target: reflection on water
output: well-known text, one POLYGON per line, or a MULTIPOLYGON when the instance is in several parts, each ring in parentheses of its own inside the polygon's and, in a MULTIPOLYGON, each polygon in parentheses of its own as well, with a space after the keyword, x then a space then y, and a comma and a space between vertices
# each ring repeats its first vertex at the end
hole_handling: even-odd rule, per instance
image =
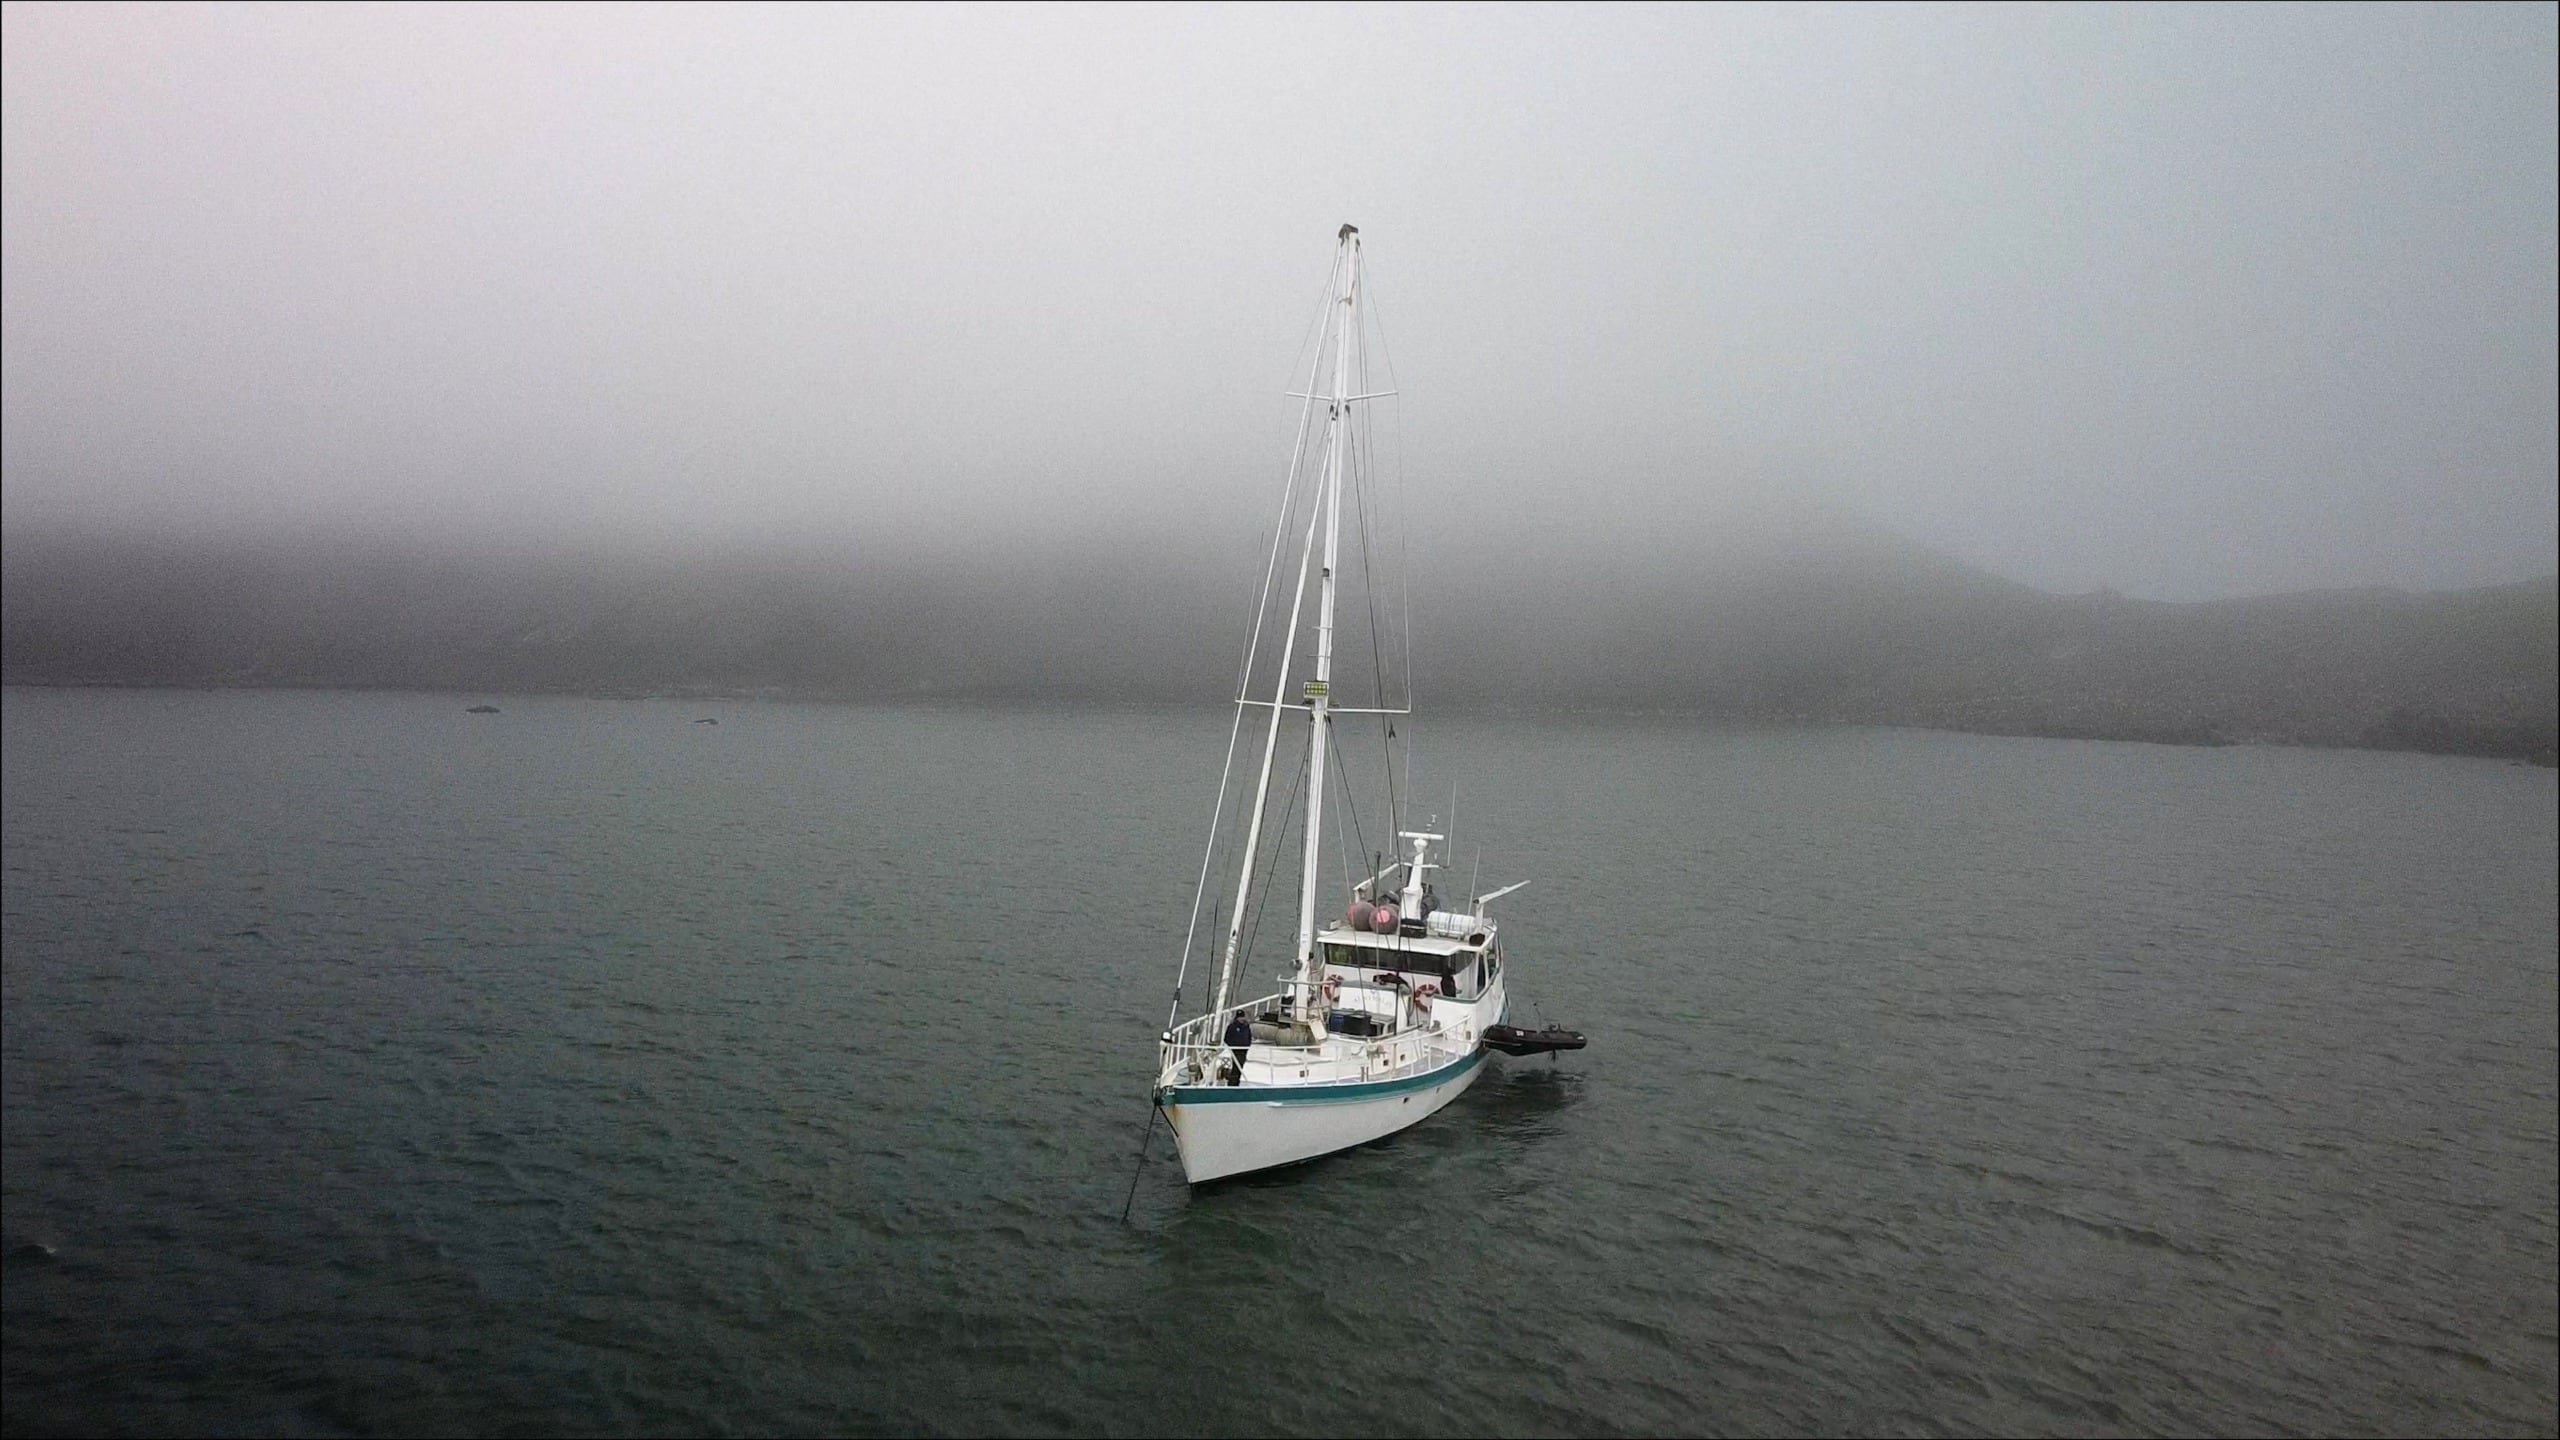
POLYGON ((1568 1059, 1556 1056, 1514 1058, 1494 1063, 1484 1078, 1446 1115, 1492 1138, 1530 1143, 1552 1134, 1582 1101, 1582 1066, 1590 1062, 1588 1049, 1568 1059))

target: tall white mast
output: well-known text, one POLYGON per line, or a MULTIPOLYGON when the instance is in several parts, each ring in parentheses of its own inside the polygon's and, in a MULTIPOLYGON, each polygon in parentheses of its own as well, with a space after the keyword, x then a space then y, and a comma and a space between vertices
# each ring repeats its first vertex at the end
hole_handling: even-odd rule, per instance
POLYGON ((1317 971, 1316 908, 1319 885, 1319 858, 1330 721, 1329 687, 1333 650, 1339 530, 1339 507, 1348 447, 1351 357, 1358 341, 1359 248, 1356 228, 1345 223, 1338 238, 1345 251, 1345 275, 1335 342, 1331 443, 1323 482, 1324 537, 1315 656, 1315 677, 1304 690, 1311 726, 1298 939, 1297 994, 1304 996, 1317 971))
MULTIPOLYGON (((1303 612, 1307 564, 1313 550, 1314 530, 1323 512, 1321 506, 1311 506, 1307 539, 1302 548, 1271 706, 1271 713, 1238 873, 1237 887, 1222 951, 1220 969, 1210 1013, 1222 1013, 1230 1002, 1276 754, 1276 745, 1294 657, 1298 618, 1303 612)), ((1347 297, 1351 287, 1345 271, 1353 253, 1355 229, 1346 224, 1338 237, 1335 275, 1347 297)), ((1325 602, 1328 628, 1331 604, 1329 537, 1325 602)), ((1320 332, 1318 353, 1311 360, 1309 391, 1313 390, 1314 368, 1322 360, 1320 332)), ((1333 423, 1338 429, 1341 404, 1332 406, 1333 423)), ((1339 358, 1335 394, 1342 395, 1339 358)))

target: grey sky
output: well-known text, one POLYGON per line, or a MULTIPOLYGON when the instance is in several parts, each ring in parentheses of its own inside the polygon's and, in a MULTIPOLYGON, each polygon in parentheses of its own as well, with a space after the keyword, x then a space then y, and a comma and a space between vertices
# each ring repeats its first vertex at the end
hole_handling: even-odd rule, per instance
POLYGON ((2549 572, 2555 549, 2555 133, 2560 11, 2513 8, 1021 10, 7 8, 5 29, 5 518, 625 539, 847 535, 902 544, 990 543, 1094 523, 1157 545, 1264 517, 1294 411, 1281 395, 1341 220, 1362 226, 1399 379, 1410 498, 1444 523, 1571 524, 1662 547, 1749 510, 1802 502, 1854 512, 2018 580, 2179 598, 2336 584, 2471 585, 2549 572))

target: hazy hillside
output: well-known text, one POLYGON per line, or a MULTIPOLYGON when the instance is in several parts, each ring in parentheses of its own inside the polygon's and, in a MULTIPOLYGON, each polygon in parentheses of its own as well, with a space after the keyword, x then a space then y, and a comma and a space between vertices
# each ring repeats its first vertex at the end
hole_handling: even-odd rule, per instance
MULTIPOLYGON (((1509 545, 1421 556, 1433 593, 1416 615, 1415 687, 1434 705, 1697 712, 1724 717, 1877 723, 2044 735, 2351 745, 2552 759, 2560 705, 2560 599, 2553 580, 2435 595, 2359 589, 2191 605, 2047 594, 1987 576, 1871 531, 1844 526, 1742 551, 1614 558, 1585 549, 1525 576, 1499 562, 1509 545)), ((453 554, 314 544, 172 545, 13 533, 0 576, 0 669, 11 683, 386 686, 470 691, 715 692, 1206 701, 1225 692, 1248 613, 1242 582, 1163 564, 1097 564, 1068 546, 970 570, 913 557, 665 561, 453 554)))

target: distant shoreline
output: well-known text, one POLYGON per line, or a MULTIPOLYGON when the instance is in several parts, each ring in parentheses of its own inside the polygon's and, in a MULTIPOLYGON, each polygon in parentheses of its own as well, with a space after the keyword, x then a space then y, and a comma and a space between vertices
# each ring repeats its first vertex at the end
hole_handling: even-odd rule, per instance
MULTIPOLYGON (((1362 626, 1336 680, 1395 704, 1409 694, 1434 713, 1637 714, 1730 722, 1899 726, 1957 732, 2204 746, 2251 743, 2465 755, 2553 764, 2560 745, 2560 576, 2460 591, 2341 590, 2186 604, 2039 592, 1871 533, 1814 536, 1755 558, 1700 554, 1649 573, 1565 567, 1527 577, 1495 567, 1460 567, 1410 639, 1362 626)), ((1032 705, 1177 706, 1228 693, 1250 614, 1223 583, 1176 569, 1075 565, 1063 554, 1004 570, 800 566, 783 557, 598 564, 541 556, 432 557, 364 546, 210 545, 192 550, 12 531, 0 577, 0 682, 43 685, 422 691, 444 693, 1032 705)))
MULTIPOLYGON (((2228 734, 2206 723, 2185 727, 2152 725, 1945 723, 1918 718, 1736 713, 1703 709, 1462 703, 1434 706, 1436 713, 1454 716, 1497 716, 1619 718, 1753 727, 1818 729, 1841 728, 1901 729, 2000 738, 2075 740, 2201 748, 2250 746, 2436 755, 2560 768, 2553 746, 2498 748, 2496 736, 2425 730, 2410 737, 2420 743, 2363 743, 2261 734, 2228 734)), ((0 687, 63 690, 117 690, 208 693, 245 692, 385 693, 477 700, 558 699, 708 703, 943 706, 963 708, 1050 708, 1157 711, 1212 710, 1223 707, 1217 700, 1190 701, 1156 696, 1043 695, 945 692, 889 693, 745 687, 590 688, 460 687, 444 684, 351 683, 278 679, 169 680, 0 676, 0 687)))

